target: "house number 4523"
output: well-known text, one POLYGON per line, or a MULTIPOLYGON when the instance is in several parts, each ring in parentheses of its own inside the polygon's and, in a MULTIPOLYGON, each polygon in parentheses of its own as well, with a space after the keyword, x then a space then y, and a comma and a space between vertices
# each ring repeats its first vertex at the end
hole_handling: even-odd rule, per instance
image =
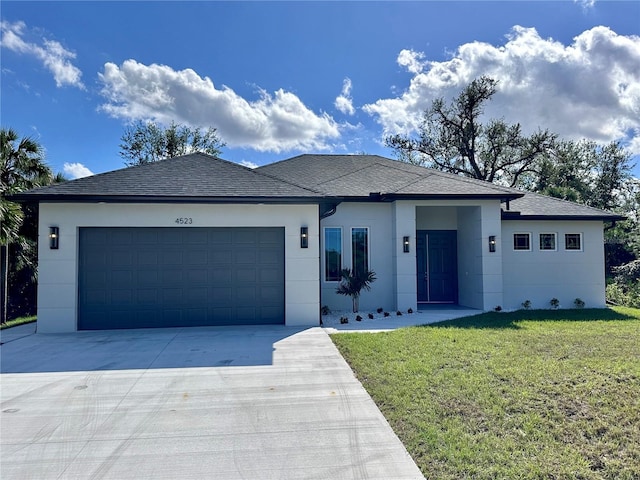
POLYGON ((193 223, 193 221, 191 217, 177 217, 175 221, 176 224, 184 225, 188 225, 193 223))

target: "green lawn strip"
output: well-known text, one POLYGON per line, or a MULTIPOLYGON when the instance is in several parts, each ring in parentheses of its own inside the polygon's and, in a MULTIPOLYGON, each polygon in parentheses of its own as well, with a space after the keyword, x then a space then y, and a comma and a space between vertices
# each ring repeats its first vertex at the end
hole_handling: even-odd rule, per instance
POLYGON ((509 313, 490 313, 429 326, 409 328, 378 334, 335 334, 332 339, 388 420, 426 477, 442 479, 475 478, 640 479, 640 310, 617 308, 613 310, 529 311, 509 313))
POLYGON ((36 321, 36 316, 31 316, 27 317, 21 317, 16 319, 10 320, 5 323, 1 323, 0 325, 0 329, 4 329, 14 327, 16 326, 34 322, 36 321))

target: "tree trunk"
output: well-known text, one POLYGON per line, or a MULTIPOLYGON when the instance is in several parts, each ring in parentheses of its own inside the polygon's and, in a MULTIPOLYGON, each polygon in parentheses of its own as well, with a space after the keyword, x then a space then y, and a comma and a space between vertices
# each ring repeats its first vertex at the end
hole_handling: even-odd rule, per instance
POLYGON ((353 313, 357 313, 359 309, 359 297, 358 295, 354 295, 352 298, 353 308, 353 313))
POLYGON ((1 255, 0 263, 2 264, 2 281, 0 282, 2 285, 2 309, 1 313, 2 315, 1 322, 5 324, 8 320, 7 312, 8 314, 8 292, 9 270, 9 245, 8 243, 2 247, 4 255, 1 255))

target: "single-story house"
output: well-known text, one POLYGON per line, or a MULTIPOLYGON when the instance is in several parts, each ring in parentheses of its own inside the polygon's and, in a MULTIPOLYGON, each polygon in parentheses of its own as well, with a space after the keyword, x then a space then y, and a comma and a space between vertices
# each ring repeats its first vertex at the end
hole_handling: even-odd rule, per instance
POLYGON ((203 154, 192 154, 36 189, 13 196, 14 201, 39 202, 39 249, 38 318, 39 332, 63 332, 90 329, 242 324, 319 325, 321 306, 340 311, 350 309, 350 299, 336 294, 342 268, 374 270, 378 278, 360 300, 361 311, 415 309, 424 304, 455 304, 483 310, 516 309, 528 299, 534 308, 547 308, 552 297, 568 308, 579 297, 589 307, 605 307, 603 224, 621 219, 618 215, 577 204, 483 182, 372 155, 302 155, 254 169, 203 154))

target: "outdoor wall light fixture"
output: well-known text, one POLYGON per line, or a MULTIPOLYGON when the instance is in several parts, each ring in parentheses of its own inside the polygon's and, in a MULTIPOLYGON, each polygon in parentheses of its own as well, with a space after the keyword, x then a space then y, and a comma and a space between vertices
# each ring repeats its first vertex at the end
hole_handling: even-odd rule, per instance
POLYGON ((300 247, 303 248, 308 248, 308 227, 301 227, 300 230, 300 247))
POLYGON ((49 241, 50 249, 58 249, 59 247, 59 227, 55 226, 51 226, 50 228, 49 226, 49 241))
POLYGON ((496 250, 496 236, 489 236, 489 251, 491 252, 495 252, 496 250))
POLYGON ((405 253, 409 253, 410 249, 410 245, 409 241, 410 237, 408 236, 404 236, 403 239, 403 252, 405 253))

